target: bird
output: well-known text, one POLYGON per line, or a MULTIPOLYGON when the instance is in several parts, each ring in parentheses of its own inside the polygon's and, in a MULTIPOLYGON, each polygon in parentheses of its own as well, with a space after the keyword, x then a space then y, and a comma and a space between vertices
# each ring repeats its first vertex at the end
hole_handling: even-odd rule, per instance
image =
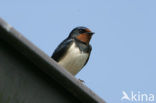
POLYGON ((92 47, 90 44, 90 41, 94 32, 92 32, 89 28, 82 26, 80 26, 75 28, 70 32, 68 37, 60 43, 53 53, 51 57, 52 58, 61 66, 74 76, 86 65, 89 59, 91 53, 92 47))

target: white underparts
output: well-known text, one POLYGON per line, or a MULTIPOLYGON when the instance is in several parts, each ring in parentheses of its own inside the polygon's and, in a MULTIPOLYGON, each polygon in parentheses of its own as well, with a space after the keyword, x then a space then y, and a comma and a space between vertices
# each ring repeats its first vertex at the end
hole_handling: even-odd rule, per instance
POLYGON ((74 42, 73 42, 67 52, 67 54, 57 63, 60 64, 62 66, 73 75, 75 75, 81 70, 85 63, 88 58, 89 55, 88 54, 81 51, 80 50, 76 45, 74 42))

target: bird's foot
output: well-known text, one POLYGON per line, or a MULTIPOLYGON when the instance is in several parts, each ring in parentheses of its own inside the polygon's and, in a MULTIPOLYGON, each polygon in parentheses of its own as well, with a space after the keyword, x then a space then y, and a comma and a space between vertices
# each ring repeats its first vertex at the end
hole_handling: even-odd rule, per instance
POLYGON ((85 83, 85 81, 80 79, 79 80, 81 83, 85 83))

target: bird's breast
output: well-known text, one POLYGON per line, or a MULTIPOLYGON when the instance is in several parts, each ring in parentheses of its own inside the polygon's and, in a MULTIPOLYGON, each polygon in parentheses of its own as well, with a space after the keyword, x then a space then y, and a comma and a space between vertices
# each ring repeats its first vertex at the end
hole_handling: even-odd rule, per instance
POLYGON ((75 75, 80 71, 86 62, 89 56, 89 54, 87 53, 82 52, 84 51, 80 51, 80 50, 76 45, 74 42, 72 44, 67 51, 67 53, 65 55, 58 63, 59 64, 62 66, 68 71, 72 74, 75 75))

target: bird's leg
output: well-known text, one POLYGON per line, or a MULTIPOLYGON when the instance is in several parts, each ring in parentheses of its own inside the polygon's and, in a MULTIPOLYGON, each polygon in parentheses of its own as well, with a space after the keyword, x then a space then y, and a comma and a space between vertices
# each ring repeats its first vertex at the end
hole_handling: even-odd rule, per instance
POLYGON ((80 79, 78 79, 81 83, 85 83, 85 81, 80 79))

